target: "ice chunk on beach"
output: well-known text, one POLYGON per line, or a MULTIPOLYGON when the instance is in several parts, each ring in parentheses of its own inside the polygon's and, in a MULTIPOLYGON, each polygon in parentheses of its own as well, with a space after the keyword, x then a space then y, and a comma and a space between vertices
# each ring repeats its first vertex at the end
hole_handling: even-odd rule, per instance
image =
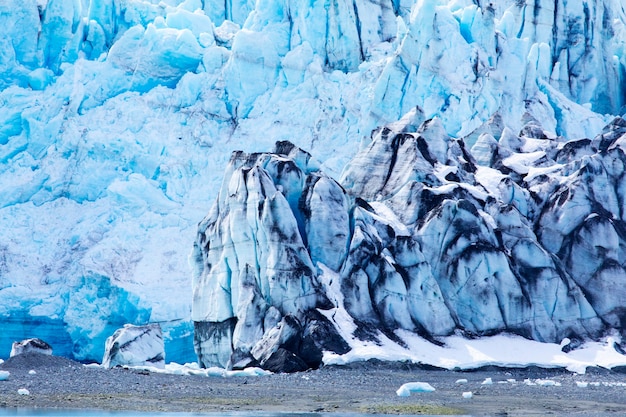
POLYGON ((10 357, 16 356, 21 354, 34 352, 47 355, 52 355, 52 347, 46 342, 40 339, 36 338, 31 338, 18 342, 14 342, 10 353, 10 357))
POLYGON ((576 383, 577 387, 582 388, 587 388, 588 386, 588 382, 578 381, 576 381, 576 383))
POLYGON ((155 323, 143 326, 126 325, 122 328, 117 330, 113 335, 106 340, 105 352, 102 363, 104 367, 111 368, 120 365, 136 366, 147 365, 163 368, 165 364, 164 359, 165 354, 163 337, 160 325, 155 323))
POLYGON ((541 386, 561 386, 561 383, 557 381, 545 379, 538 379, 534 382, 538 385, 541 386))
POLYGON ((19 390, 18 388, 18 394, 21 395, 30 395, 30 393, 28 389, 24 388, 20 388, 19 390))
POLYGON ((9 379, 10 373, 11 372, 5 371, 0 371, 0 381, 5 381, 9 379))
POLYGON ((492 378, 488 377, 489 378, 485 378, 485 379, 482 383, 482 385, 489 385, 493 384, 492 378))
POLYGON ((473 397, 473 393, 471 392, 463 392, 462 395, 463 398, 467 399, 471 399, 473 397))
MULTIPOLYGON (((198 363, 193 363, 179 364, 171 361, 162 368, 158 368, 153 366, 127 366, 131 369, 151 372, 153 373, 174 375, 191 376, 218 377, 224 378, 235 377, 258 377, 270 375, 273 373, 257 367, 250 367, 240 370, 228 370, 220 367, 200 368, 198 363)), ((95 365, 98 367, 101 365, 95 365)))
POLYGON ((526 379, 525 378, 524 383, 529 386, 561 386, 561 383, 557 381, 546 379, 535 379, 534 381, 530 379, 526 379))
POLYGON ((436 391, 434 387, 428 383, 422 382, 412 382, 404 384, 396 391, 397 395, 402 397, 406 397, 410 396, 414 392, 431 392, 436 391))
POLYGON ((459 379, 454 383, 459 384, 467 384, 468 382, 468 380, 463 378, 464 379, 459 379))

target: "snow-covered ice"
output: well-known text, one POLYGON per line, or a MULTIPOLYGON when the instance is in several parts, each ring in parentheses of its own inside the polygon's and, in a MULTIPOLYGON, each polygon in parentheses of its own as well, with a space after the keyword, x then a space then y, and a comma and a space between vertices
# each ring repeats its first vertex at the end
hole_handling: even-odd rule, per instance
POLYGON ((370 344, 359 345, 355 342, 351 351, 346 355, 325 354, 324 363, 341 365, 349 362, 376 358, 393 361, 406 361, 431 365, 447 369, 467 370, 491 365, 506 368, 524 367, 530 365, 548 368, 563 368, 575 373, 584 374, 588 368, 597 366, 607 368, 626 365, 626 358, 613 349, 614 339, 610 338, 596 342, 588 342, 576 350, 564 353, 558 344, 542 343, 525 339, 518 336, 500 335, 471 340, 456 336, 442 339, 444 346, 438 346, 407 332, 397 332, 408 347, 403 348, 381 335, 382 345, 370 344))

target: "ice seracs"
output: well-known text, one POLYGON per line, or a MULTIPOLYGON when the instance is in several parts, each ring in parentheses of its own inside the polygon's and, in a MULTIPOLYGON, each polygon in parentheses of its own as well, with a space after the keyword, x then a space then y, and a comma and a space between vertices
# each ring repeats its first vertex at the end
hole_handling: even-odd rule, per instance
POLYGON ((323 348, 345 353, 347 348, 325 317, 317 312, 316 308, 329 309, 331 305, 321 286, 306 243, 311 242, 315 259, 340 265, 348 239, 347 206, 343 189, 332 180, 323 176, 309 155, 288 143, 279 142, 274 154, 257 154, 233 153, 219 196, 211 211, 200 224, 193 254, 194 270, 194 297, 192 314, 195 324, 195 346, 201 364, 205 366, 248 366, 254 361, 272 370, 289 369, 297 370, 320 366, 323 348), (329 233, 316 230, 322 225, 329 233), (326 252, 335 246, 340 251, 326 252), (269 365, 278 360, 282 365, 269 365), (323 219, 327 223, 313 224, 323 219))
MULTIPOLYGON (((198 357, 222 357, 220 364, 224 366, 229 355, 249 352, 261 365, 283 345, 297 346, 291 339, 310 312, 344 308, 356 326, 349 337, 379 344, 378 331, 402 346, 399 330, 413 332, 434 341, 457 330, 467 335, 489 335, 506 331, 544 342, 596 339, 610 329, 625 331, 615 317, 625 308, 616 283, 625 276, 620 267, 621 217, 617 202, 623 199, 615 175, 622 175, 624 151, 618 146, 604 144, 605 150, 593 146, 603 141, 596 137, 584 153, 571 153, 565 162, 562 151, 575 145, 530 124, 517 135, 510 131, 501 133, 507 139, 490 145, 491 156, 480 167, 462 141, 449 137, 436 120, 427 120, 413 130, 388 126, 374 132, 372 142, 347 165, 340 185, 309 166, 310 156, 292 145, 280 142, 272 154, 233 154, 219 197, 208 217, 201 223, 195 249, 194 313, 198 357), (340 281, 341 297, 327 298, 319 284, 320 269, 313 267, 313 259, 334 271, 340 281), (316 199, 310 198, 308 185, 323 182, 327 184, 316 199), (594 262, 571 255, 574 251, 585 255, 585 247, 594 262), (319 253, 319 248, 335 247, 334 255, 319 253), (322 235, 314 229, 321 226, 330 232, 322 235), (271 239, 280 231, 281 239, 271 239)), ((342 335, 341 323, 332 320, 324 325, 342 335)), ((614 133, 621 119, 617 119, 605 129, 614 133)), ((286 371, 303 365, 286 365, 286 371)))

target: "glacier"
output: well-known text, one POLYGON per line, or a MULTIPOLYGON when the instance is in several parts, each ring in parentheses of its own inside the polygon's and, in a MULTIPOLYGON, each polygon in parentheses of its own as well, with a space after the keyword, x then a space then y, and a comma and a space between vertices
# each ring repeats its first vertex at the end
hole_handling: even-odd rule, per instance
POLYGON ((225 342, 215 344, 194 334, 207 362, 227 365, 235 345, 241 362, 276 354, 269 342, 261 355, 253 346, 286 336, 268 330, 289 327, 308 338, 315 359, 321 351, 340 353, 347 349, 328 315, 340 302, 329 298, 319 264, 341 274, 343 303, 364 339, 382 329, 401 344, 392 329, 409 329, 432 339, 461 329, 469 335, 511 331, 546 342, 573 335, 594 339, 610 328, 623 328, 623 294, 618 289, 623 278, 623 206, 621 126, 626 98, 626 13, 620 1, 444 1, 428 0, 307 2, 271 0, 214 2, 199 0, 11 0, 0 3, 0 222, 4 233, 0 243, 0 357, 7 357, 12 342, 35 336, 50 342, 56 353, 84 361, 102 360, 105 340, 124 324, 160 324, 168 361, 192 361, 194 330, 212 323, 225 342), (188 254, 199 231, 217 218, 224 237, 247 249, 224 246, 232 253, 203 252, 197 243, 188 266, 188 254), (233 218, 205 214, 216 197, 233 218), (262 190, 229 180, 252 176, 262 190), (237 255, 235 291, 230 291, 233 253, 237 255), (217 259, 213 282, 203 256, 217 259), (298 282, 285 278, 292 265, 298 265, 298 282), (281 272, 257 287, 252 284, 268 277, 270 266, 281 272), (246 205, 268 200, 259 215, 246 205), (288 287, 278 293, 272 282, 288 287), (241 150, 235 164, 230 152, 241 150), (244 167, 254 173, 234 173, 244 167))

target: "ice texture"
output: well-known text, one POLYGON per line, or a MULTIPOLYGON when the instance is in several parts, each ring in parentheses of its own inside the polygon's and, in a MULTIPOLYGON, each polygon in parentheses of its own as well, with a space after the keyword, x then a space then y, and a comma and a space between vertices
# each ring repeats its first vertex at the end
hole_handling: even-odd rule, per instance
POLYGON ((46 355, 52 355, 52 349, 50 345, 44 341, 40 339, 36 338, 31 338, 18 342, 14 342, 11 350, 10 357, 33 352, 46 355))
MULTIPOLYGON (((281 349, 293 356, 295 370, 308 369, 298 349, 285 350, 285 346, 293 345, 307 333, 314 334, 323 317, 310 313, 317 308, 327 308, 330 304, 317 277, 317 272, 307 248, 308 232, 312 234, 313 248, 333 248, 337 239, 339 253, 320 253, 317 257, 339 266, 347 246, 347 202, 343 189, 334 181, 322 175, 309 155, 287 142, 278 142, 274 154, 259 154, 233 153, 218 198, 206 218, 200 223, 193 253, 194 267, 194 288, 192 317, 196 325, 195 346, 202 365, 209 367, 233 365, 241 361, 241 356, 251 356, 259 363, 272 370, 266 362, 281 349), (311 221, 324 219, 323 227, 332 233, 315 232, 318 226, 311 221), (332 213, 338 203, 341 211, 332 213), (322 197, 328 200, 320 205, 322 197)), ((312 336, 313 344, 331 342, 312 336)))
POLYGON ((406 383, 401 386, 396 392, 398 396, 405 397, 409 397, 413 393, 433 392, 436 389, 428 383, 424 382, 409 382, 411 383, 406 383))
MULTIPOLYGON (((56 353, 87 361, 102 359, 104 340, 123 324, 161 323, 168 359, 183 362, 193 359, 192 286, 187 258, 198 224, 221 188, 220 182, 234 148, 249 153, 269 151, 276 141, 288 140, 315 156, 324 174, 304 184, 313 218, 295 209, 293 216, 314 270, 318 261, 336 269, 354 260, 360 249, 376 241, 376 259, 354 280, 375 279, 375 267, 390 279, 379 282, 371 296, 383 313, 377 320, 410 324, 438 335, 450 331, 457 316, 424 317, 425 304, 410 301, 423 296, 435 311, 448 311, 438 274, 421 260, 433 254, 407 241, 405 250, 394 247, 396 240, 375 233, 387 223, 414 223, 421 212, 410 209, 390 217, 384 207, 360 208, 359 237, 351 234, 350 201, 336 191, 344 165, 371 143, 371 131, 385 125, 394 132, 414 132, 424 120, 436 119, 436 125, 423 131, 429 154, 400 154, 397 165, 420 163, 420 169, 393 172, 393 178, 371 178, 372 191, 386 199, 416 198, 421 194, 407 186, 392 197, 389 180, 401 186, 408 176, 436 178, 457 175, 472 185, 472 177, 497 163, 499 171, 486 170, 483 193, 504 195, 530 224, 510 227, 507 251, 541 254, 523 271, 530 276, 536 267, 551 285, 533 287, 536 293, 571 294, 572 304, 553 314, 549 295, 541 307, 534 304, 519 317, 566 315, 572 324, 580 319, 569 315, 580 304, 582 315, 592 317, 571 282, 619 282, 619 264, 585 265, 581 259, 603 254, 620 264, 619 223, 601 213, 578 228, 577 218, 541 212, 545 204, 566 210, 577 205, 597 207, 576 197, 544 201, 567 186, 556 167, 597 153, 598 145, 584 141, 566 146, 555 161, 553 149, 524 152, 524 158, 506 158, 523 150, 517 133, 539 131, 561 141, 596 137, 613 117, 622 114, 626 87, 625 14, 620 1, 491 2, 422 0, 331 2, 229 0, 223 3, 198 0, 7 0, 0 3, 0 224, 4 234, 0 242, 0 357, 8 357, 11 342, 35 335, 50 342, 56 353), (443 132, 473 150, 477 173, 449 165, 443 170, 427 158, 445 165, 446 142, 440 142, 443 132), (570 240, 572 229, 581 240, 601 230, 611 239, 585 246, 570 240), (401 268, 420 278, 419 283, 397 293, 401 268), (388 307, 401 297, 406 300, 397 316, 388 307), (333 196, 333 210, 322 210, 319 203, 333 196), (540 166, 545 151, 556 163, 552 166, 540 166), (571 265, 574 275, 563 274, 563 260, 571 265), (524 243, 514 243, 518 230, 524 230, 524 243), (530 175, 527 187, 517 175, 530 175), (560 249, 567 258, 553 259, 560 249), (315 225, 332 222, 332 229, 315 225)), ((584 294, 612 327, 620 317, 619 294, 584 294)), ((500 232, 461 207, 458 219, 476 225, 481 240, 491 245, 500 232)), ((493 261, 512 285, 504 260, 510 256, 491 252, 473 258, 474 265, 493 261)), ((349 297, 371 295, 354 291, 347 298, 352 312, 371 321, 375 315, 349 297)), ((597 199, 614 198, 598 182, 579 187, 605 193, 597 199)), ((473 324, 474 328, 502 326, 502 318, 473 324)), ((605 181, 616 181, 619 175, 612 164, 605 181)), ((491 307, 506 290, 492 290, 491 307)), ((215 335, 236 325, 225 320, 215 335)), ((505 320, 519 313, 503 307, 505 320)), ((360 161, 372 161, 373 155, 359 155, 360 161)), ((446 203, 447 214, 459 204, 446 203)), ((461 307, 454 314, 469 314, 461 307)))
MULTIPOLYGON (((481 140, 468 150, 463 141, 448 136, 437 119, 426 120, 420 125, 394 123, 373 132, 372 141, 347 164, 341 183, 313 208, 303 189, 311 176, 325 178, 316 168, 304 181, 309 155, 289 144, 279 141, 273 154, 234 154, 215 206, 200 227, 195 250, 196 273, 193 321, 206 326, 232 318, 235 328, 226 330, 230 344, 219 343, 224 359, 243 347, 258 359, 265 344, 275 347, 262 355, 273 354, 281 343, 270 340, 293 338, 295 326, 284 335, 286 323, 272 329, 271 325, 285 314, 301 317, 312 311, 336 311, 328 316, 340 335, 366 343, 380 343, 381 334, 403 347, 399 331, 409 331, 434 342, 457 331, 470 337, 509 332, 542 342, 597 339, 612 329, 622 332, 626 293, 619 288, 625 274, 621 257, 625 225, 619 203, 624 197, 620 179, 625 167, 626 150, 621 147, 626 131, 624 119, 616 118, 594 139, 568 141, 545 132, 536 123, 527 124, 518 134, 503 130, 501 142, 489 143, 489 165, 477 165, 473 153, 484 156, 485 146, 481 140), (274 263, 262 255, 290 242, 296 242, 298 257, 288 256, 293 251, 285 247, 280 272, 298 281, 298 289, 320 289, 319 278, 326 267, 335 273, 341 295, 300 293, 288 298, 296 303, 282 303, 291 290, 280 277, 271 277, 274 263), (298 222, 313 223, 314 211, 324 213, 322 227, 329 229, 343 245, 328 265, 318 258, 317 269, 310 266, 318 244, 309 238, 310 228, 298 226, 298 222), (280 217, 270 223, 263 221, 268 195, 280 202, 280 217), (268 304, 280 312, 268 325, 268 304), (267 240, 274 230, 284 230, 281 240, 267 240), (245 293, 245 309, 233 308, 245 293), (237 264, 246 261, 246 271, 237 273, 237 264), (281 288, 268 296, 263 286, 281 288), (335 319, 342 309, 351 319, 335 319), (350 229, 341 228, 348 216, 350 229)), ((202 358, 215 351, 218 345, 198 334, 196 349, 202 358)))
POLYGON ((102 367, 111 368, 118 366, 150 366, 158 368, 163 368, 165 364, 165 357, 163 337, 161 327, 157 324, 149 324, 151 325, 139 326, 127 325, 122 328, 117 330, 106 340, 105 351, 102 361, 102 367))

